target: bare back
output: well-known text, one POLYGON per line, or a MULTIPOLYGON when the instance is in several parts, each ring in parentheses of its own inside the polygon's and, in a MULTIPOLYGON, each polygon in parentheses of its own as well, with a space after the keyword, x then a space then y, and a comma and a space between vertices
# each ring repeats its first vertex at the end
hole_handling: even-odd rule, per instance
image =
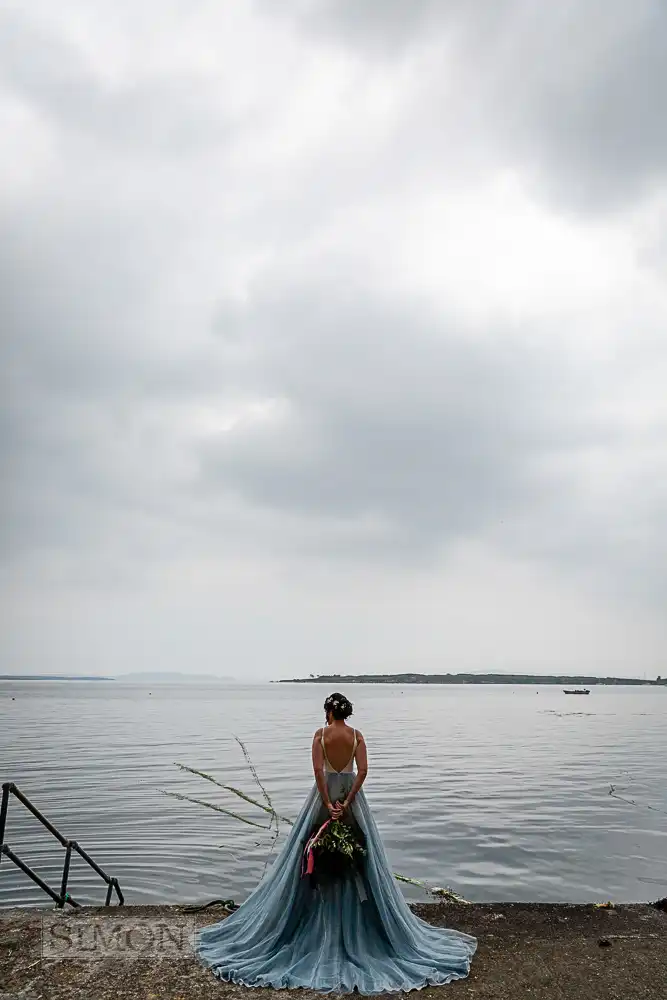
POLYGON ((363 736, 357 730, 347 726, 327 726, 318 731, 315 738, 320 743, 324 760, 324 768, 326 772, 347 773, 352 773, 355 760, 363 745, 363 736))

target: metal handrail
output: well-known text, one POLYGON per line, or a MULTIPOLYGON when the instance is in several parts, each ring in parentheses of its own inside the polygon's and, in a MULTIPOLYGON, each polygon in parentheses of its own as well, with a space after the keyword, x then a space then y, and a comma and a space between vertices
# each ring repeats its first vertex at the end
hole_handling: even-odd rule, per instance
POLYGON ((110 906, 112 894, 115 890, 119 905, 124 905, 124 898, 117 879, 110 876, 97 864, 77 842, 64 837, 19 789, 13 782, 7 782, 2 785, 2 800, 0 806, 0 862, 4 854, 54 900, 59 908, 63 908, 66 902, 77 908, 82 904, 74 900, 67 891, 67 885, 72 854, 74 850, 107 884, 106 906, 110 906), (5 833, 10 793, 14 795, 60 843, 66 850, 60 889, 59 893, 50 886, 13 852, 5 842, 5 833))

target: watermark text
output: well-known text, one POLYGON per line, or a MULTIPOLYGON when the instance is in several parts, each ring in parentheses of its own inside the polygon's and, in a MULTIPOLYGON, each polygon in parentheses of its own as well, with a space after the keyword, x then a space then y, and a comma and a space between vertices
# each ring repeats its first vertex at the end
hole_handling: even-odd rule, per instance
POLYGON ((125 960, 166 958, 172 960, 191 958, 195 952, 195 918, 179 915, 156 917, 125 916, 121 918, 107 915, 73 916, 62 914, 45 914, 42 918, 42 944, 41 953, 43 959, 71 959, 92 961, 111 958, 125 960))

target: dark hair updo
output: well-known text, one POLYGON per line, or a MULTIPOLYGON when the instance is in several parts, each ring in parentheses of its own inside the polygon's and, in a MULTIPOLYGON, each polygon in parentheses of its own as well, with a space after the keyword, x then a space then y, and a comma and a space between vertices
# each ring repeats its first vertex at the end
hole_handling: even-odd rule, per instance
POLYGON ((353 712, 353 705, 345 696, 337 692, 330 695, 324 702, 324 710, 327 716, 330 712, 335 720, 343 720, 349 717, 353 712))

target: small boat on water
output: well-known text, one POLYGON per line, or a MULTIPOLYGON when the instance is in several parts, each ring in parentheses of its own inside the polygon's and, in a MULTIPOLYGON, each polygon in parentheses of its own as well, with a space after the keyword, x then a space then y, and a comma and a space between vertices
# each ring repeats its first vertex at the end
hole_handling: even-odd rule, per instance
POLYGON ((587 689, 563 689, 565 694, 582 695, 589 695, 591 690, 587 689))

